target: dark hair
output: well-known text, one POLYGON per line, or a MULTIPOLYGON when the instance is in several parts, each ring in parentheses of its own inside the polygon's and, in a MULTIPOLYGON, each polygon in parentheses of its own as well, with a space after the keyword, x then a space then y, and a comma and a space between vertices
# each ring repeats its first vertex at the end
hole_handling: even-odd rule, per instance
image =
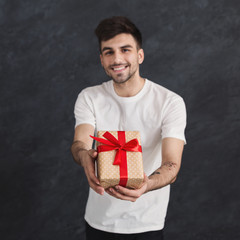
POLYGON ((140 48, 142 47, 142 38, 141 33, 137 27, 127 18, 122 16, 113 16, 113 17, 102 20, 99 24, 95 30, 95 33, 98 38, 100 53, 101 51, 101 43, 102 41, 106 41, 114 37, 119 34, 123 33, 127 33, 132 35, 137 43, 137 47, 140 48))

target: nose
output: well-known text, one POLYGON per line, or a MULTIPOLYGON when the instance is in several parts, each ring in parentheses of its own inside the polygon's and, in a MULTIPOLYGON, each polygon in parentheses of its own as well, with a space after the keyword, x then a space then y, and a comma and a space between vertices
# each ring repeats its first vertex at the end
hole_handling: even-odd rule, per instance
POLYGON ((121 53, 122 52, 115 52, 114 57, 114 64, 121 64, 125 61, 123 61, 123 57, 121 53))

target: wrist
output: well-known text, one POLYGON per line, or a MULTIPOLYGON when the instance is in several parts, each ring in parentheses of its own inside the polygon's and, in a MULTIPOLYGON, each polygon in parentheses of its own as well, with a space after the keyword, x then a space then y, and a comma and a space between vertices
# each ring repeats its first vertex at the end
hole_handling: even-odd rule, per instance
POLYGON ((154 189, 153 185, 154 187, 154 179, 150 178, 148 178, 146 191, 144 192, 146 193, 153 190, 154 189))

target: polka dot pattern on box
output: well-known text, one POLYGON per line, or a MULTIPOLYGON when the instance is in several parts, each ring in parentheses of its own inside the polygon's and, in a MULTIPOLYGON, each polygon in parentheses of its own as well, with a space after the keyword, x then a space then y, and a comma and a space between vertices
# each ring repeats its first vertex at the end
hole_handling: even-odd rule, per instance
MULTIPOLYGON (((119 182, 120 176, 119 165, 112 165, 115 158, 116 150, 111 150, 113 151, 101 152, 98 154, 97 165, 98 175, 101 185, 106 188, 117 185, 119 182)), ((139 188, 139 187, 143 181, 144 175, 143 171, 142 152, 133 152, 127 151, 127 158, 128 176, 127 187, 132 188, 139 188)), ((141 145, 140 138, 140 133, 137 131, 126 131, 125 133, 126 143, 136 137, 141 145)), ((117 139, 118 139, 118 131, 108 131, 117 139)), ((104 131, 98 131, 98 137, 103 138, 104 131)), ((98 146, 102 143, 97 142, 98 146)))

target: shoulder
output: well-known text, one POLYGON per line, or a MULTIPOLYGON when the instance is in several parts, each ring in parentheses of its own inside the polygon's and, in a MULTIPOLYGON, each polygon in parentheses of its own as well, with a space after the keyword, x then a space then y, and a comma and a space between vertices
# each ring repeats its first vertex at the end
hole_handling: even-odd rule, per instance
POLYGON ((178 101, 182 102, 183 100, 183 98, 178 94, 166 88, 161 85, 150 80, 147 81, 149 81, 150 89, 151 92, 154 96, 155 97, 161 100, 162 102, 167 103, 178 101))
POLYGON ((103 82, 103 83, 98 85, 92 86, 82 89, 80 93, 79 94, 80 97, 81 95, 87 97, 87 96, 90 97, 96 97, 96 95, 106 94, 106 90, 107 92, 110 86, 111 82, 112 81, 106 81, 108 82, 103 82))

